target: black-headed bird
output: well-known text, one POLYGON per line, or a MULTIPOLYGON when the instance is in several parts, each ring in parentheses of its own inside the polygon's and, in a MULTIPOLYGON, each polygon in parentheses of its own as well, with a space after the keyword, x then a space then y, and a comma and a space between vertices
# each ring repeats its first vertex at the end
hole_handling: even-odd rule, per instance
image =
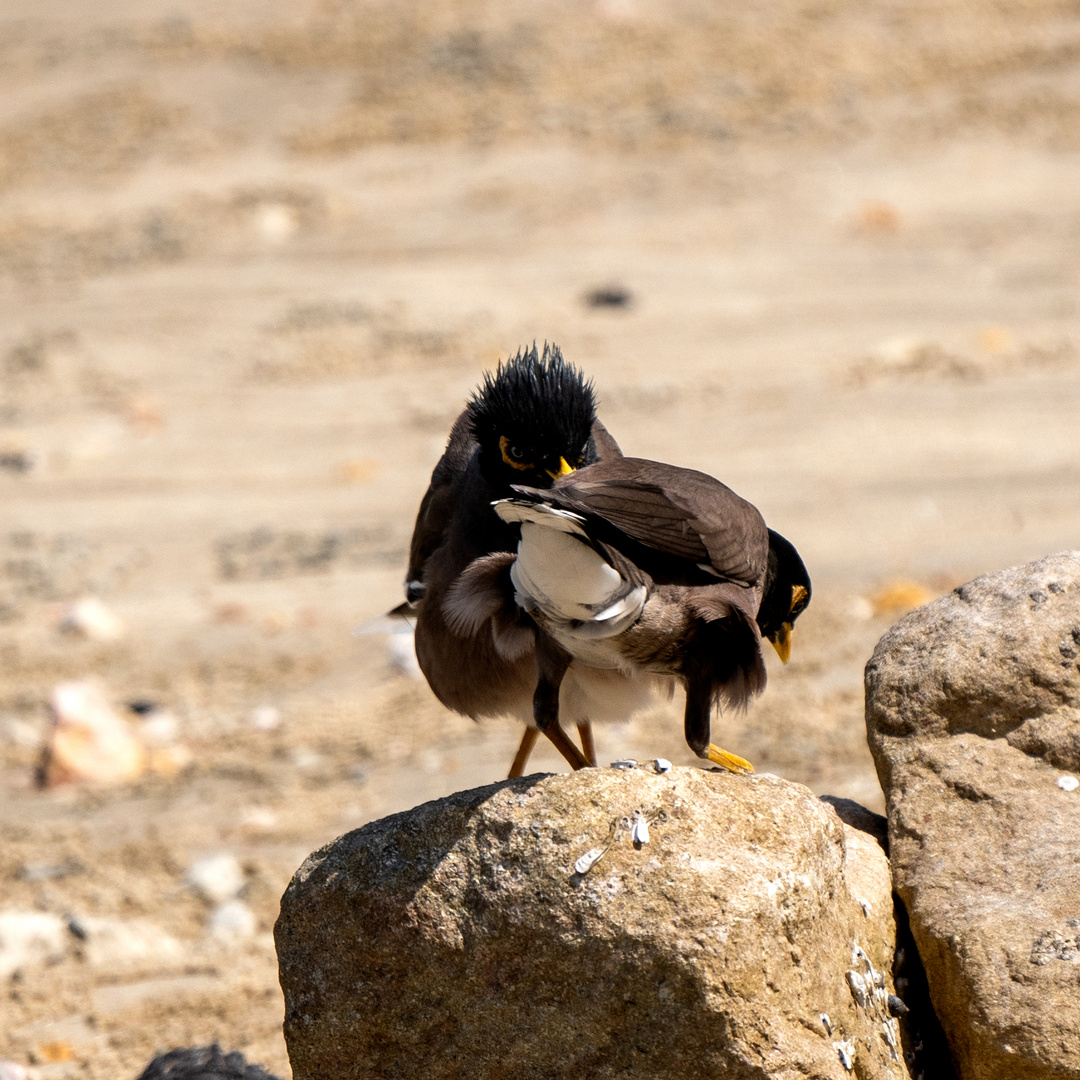
MULTIPOLYGON (((420 668, 437 698, 447 707, 474 718, 514 715, 527 725, 509 775, 520 775, 537 737, 532 704, 536 682, 535 625, 516 605, 509 573, 518 544, 519 529, 500 519, 492 504, 511 495, 514 483, 542 489, 574 470, 621 454, 618 446, 597 418, 594 390, 579 370, 565 361, 558 347, 545 344, 542 354, 535 348, 519 352, 485 379, 454 424, 445 451, 435 469, 417 515, 406 578, 406 604, 394 611, 415 618, 415 649, 420 668)), ((651 679, 583 668, 569 672, 562 694, 563 721, 578 723, 584 753, 560 729, 548 735, 573 767, 596 763, 589 720, 623 719, 651 698, 651 679)))

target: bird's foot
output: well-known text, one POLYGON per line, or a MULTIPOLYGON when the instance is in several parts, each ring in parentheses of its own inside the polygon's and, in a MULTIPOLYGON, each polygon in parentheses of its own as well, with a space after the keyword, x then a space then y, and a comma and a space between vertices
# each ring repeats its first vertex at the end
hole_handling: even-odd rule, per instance
POLYGON ((709 742, 704 756, 709 760, 734 773, 754 773, 754 768, 750 762, 709 742))

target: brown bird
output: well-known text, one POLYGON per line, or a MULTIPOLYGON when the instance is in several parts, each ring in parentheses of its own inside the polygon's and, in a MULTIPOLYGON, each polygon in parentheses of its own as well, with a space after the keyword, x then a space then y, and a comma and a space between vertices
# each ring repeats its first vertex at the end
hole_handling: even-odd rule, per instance
POLYGON ((693 752, 733 771, 753 771, 750 763, 710 742, 711 714, 716 702, 741 708, 765 687, 766 673, 761 648, 763 630, 786 660, 792 625, 810 599, 810 580, 796 551, 780 534, 771 533, 757 509, 707 474, 641 459, 618 457, 560 477, 546 490, 515 484, 514 495, 495 504, 501 518, 522 528, 515 561, 508 567, 516 602, 535 621, 538 677, 534 698, 534 723, 558 745, 561 683, 571 665, 678 680, 686 689, 685 737, 693 752), (758 623, 766 594, 764 625, 758 623))
MULTIPOLYGON (((470 717, 516 716, 528 725, 509 775, 520 775, 537 736, 532 704, 537 678, 535 623, 515 604, 510 574, 519 538, 518 527, 502 521, 492 504, 513 494, 514 483, 541 490, 575 469, 621 455, 618 446, 596 416, 594 391, 578 370, 564 360, 558 347, 545 345, 542 355, 534 348, 519 353, 486 378, 453 426, 445 453, 436 466, 416 519, 406 580, 406 603, 394 612, 415 617, 416 658, 432 690, 445 706, 470 717)), ((550 739, 574 767, 595 763, 589 719, 623 719, 651 698, 648 676, 572 665, 562 681, 561 706, 563 721, 578 723, 584 754, 557 727, 549 732, 550 739)))

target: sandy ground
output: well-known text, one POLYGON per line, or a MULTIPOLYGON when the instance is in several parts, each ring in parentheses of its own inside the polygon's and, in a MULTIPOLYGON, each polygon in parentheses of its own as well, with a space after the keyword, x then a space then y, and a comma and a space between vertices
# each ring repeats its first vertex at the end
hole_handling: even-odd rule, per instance
MULTIPOLYGON (((0 988, 0 1057, 33 1066, 34 1077, 133 1078, 157 1049, 217 1039, 288 1077, 271 930, 282 888, 307 852, 364 821, 503 776, 520 732, 510 723, 477 725, 444 712, 423 685, 396 671, 383 638, 350 636, 354 625, 398 602, 412 517, 452 420, 483 370, 531 341, 553 340, 596 381, 603 417, 626 451, 711 471, 752 501, 804 554, 816 587, 787 668, 770 659, 770 688, 746 715, 717 721, 717 739, 767 771, 882 809, 861 720, 861 667, 902 606, 901 581, 935 594, 977 574, 1076 545, 1080 523, 1080 22, 1071 6, 787 4, 750 17, 744 6, 616 0, 562 5, 384 5, 49 0, 0 9, 0 912, 48 912, 100 930, 10 974, 0 988), (171 711, 192 764, 113 788, 32 786, 53 686, 92 675, 116 705, 150 700, 171 711), (239 858, 256 930, 225 940, 211 936, 212 906, 184 883, 192 860, 217 851, 239 858), (69 603, 96 595, 126 624, 120 640, 91 640, 59 630, 69 603), (588 292, 612 285, 629 291, 625 307, 591 307, 588 292)), ((598 737, 601 758, 662 755, 689 764, 676 701, 598 737)), ((562 759, 540 747, 534 766, 559 770, 562 759)))

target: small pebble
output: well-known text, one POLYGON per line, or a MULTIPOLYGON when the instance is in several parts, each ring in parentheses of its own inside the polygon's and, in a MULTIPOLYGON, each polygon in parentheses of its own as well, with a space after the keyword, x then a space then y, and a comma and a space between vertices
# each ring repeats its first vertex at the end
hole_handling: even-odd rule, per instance
POLYGON ((669 760, 661 758, 657 758, 653 761, 657 772, 662 774, 671 771, 672 768, 672 764, 669 760))
POLYGON ((186 883, 200 893, 208 900, 219 904, 236 897, 245 885, 245 876, 242 868, 235 856, 227 852, 219 852, 199 858, 189 867, 185 877, 186 883))
POLYGON ((253 938, 257 929, 257 919, 251 908, 240 900, 232 900, 218 906, 214 911, 209 922, 209 931, 212 937, 223 940, 241 940, 253 938))
POLYGON ((1080 779, 1071 775, 1062 775, 1057 782, 1057 786, 1061 789, 1068 792, 1075 791, 1080 785, 1080 779))
POLYGON ((105 642, 118 640, 123 637, 126 629, 123 621, 95 597, 84 597, 69 606, 60 624, 60 630, 80 635, 89 640, 105 642))
POLYGON ((637 763, 636 759, 619 759, 621 760, 612 761, 610 767, 617 769, 632 769, 636 767, 637 763))
POLYGON ((263 731, 275 730, 280 725, 280 714, 278 709, 271 705, 262 705, 253 710, 251 716, 251 724, 256 730, 263 731))

